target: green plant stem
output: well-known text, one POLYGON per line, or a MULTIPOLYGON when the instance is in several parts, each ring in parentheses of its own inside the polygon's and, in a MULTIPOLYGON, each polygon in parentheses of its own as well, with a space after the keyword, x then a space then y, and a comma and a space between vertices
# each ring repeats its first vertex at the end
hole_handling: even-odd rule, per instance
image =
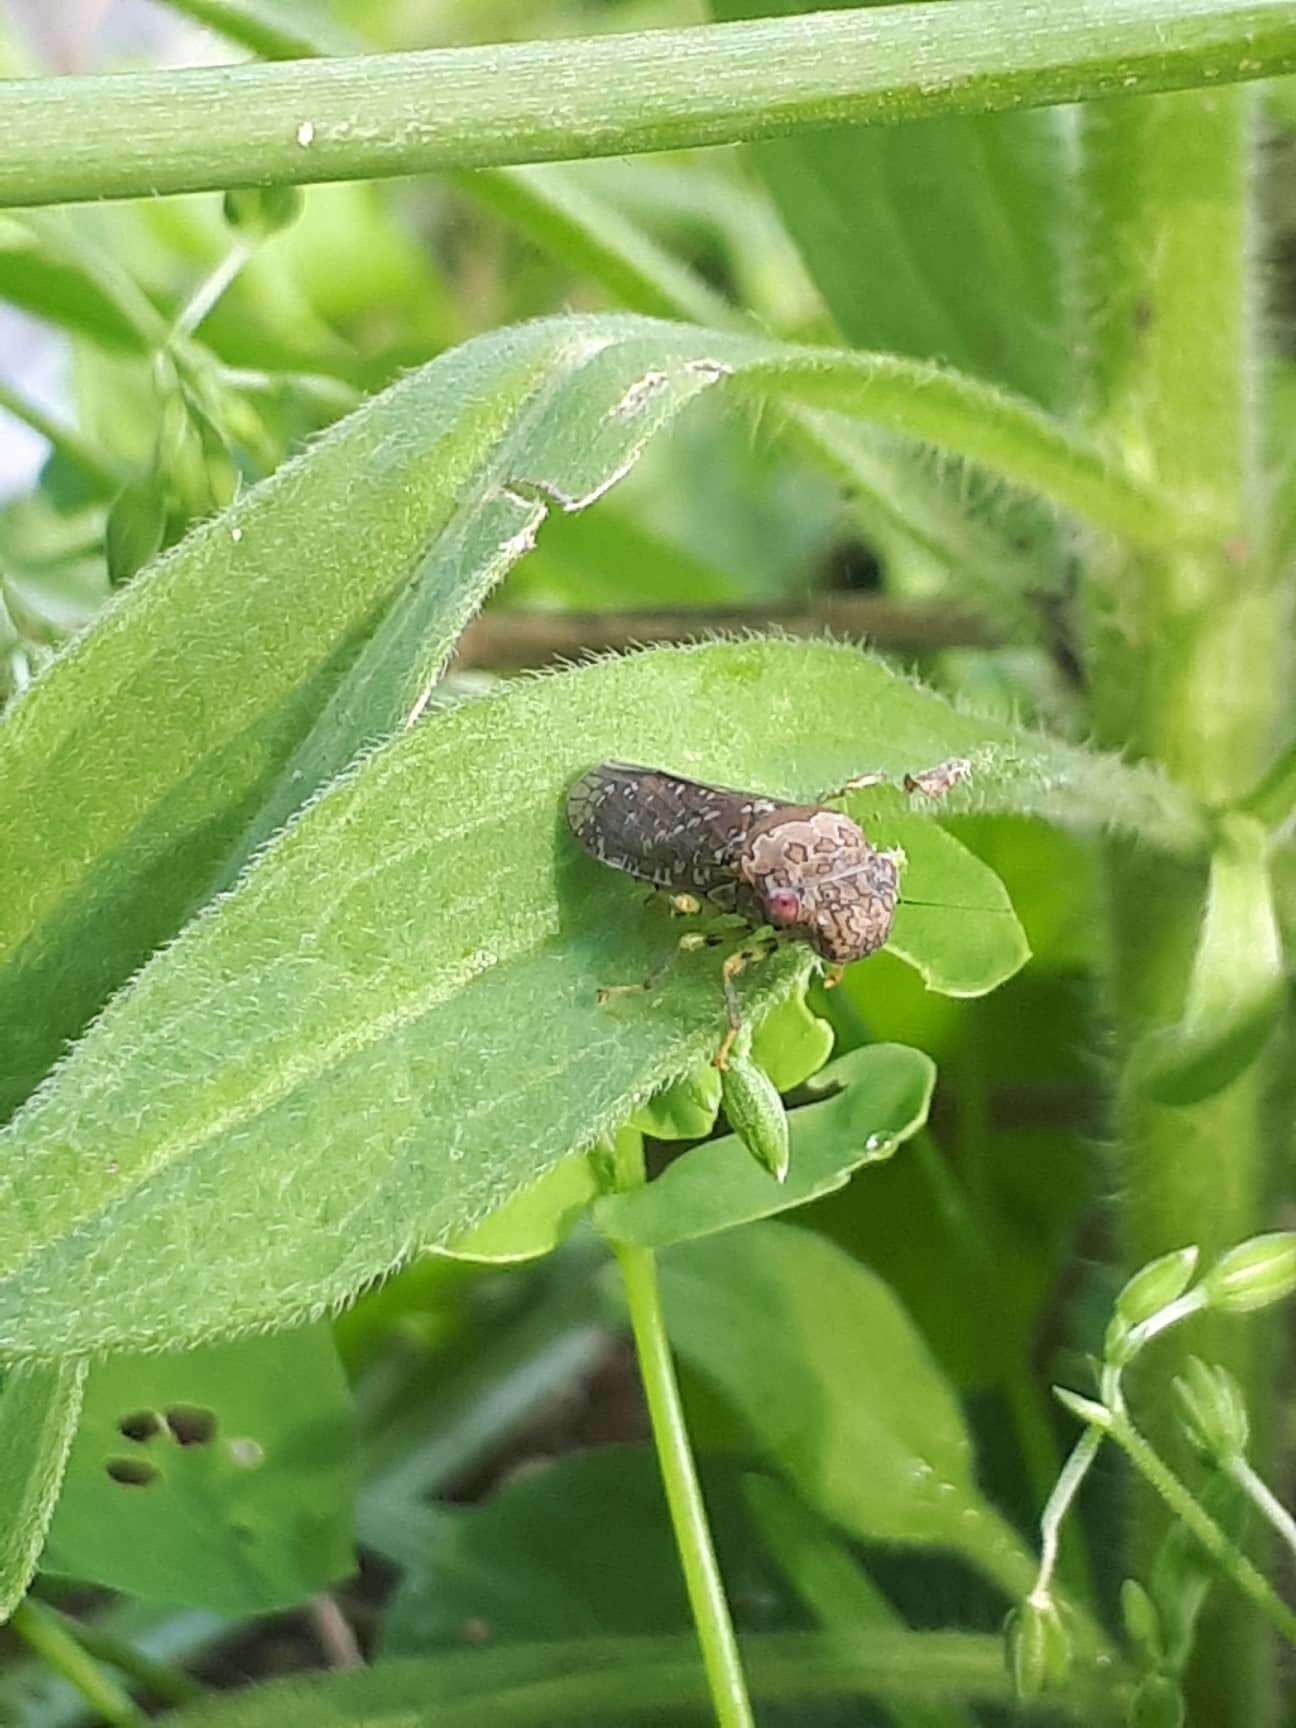
POLYGON ((1114 1410, 1108 1433, 1175 1515, 1184 1524, 1218 1566, 1289 1643, 1296 1647, 1296 1615, 1277 1595, 1259 1570, 1240 1552, 1123 1412, 1114 1410))
POLYGON ((181 1668, 148 1656, 129 1640, 91 1623, 74 1621, 52 1609, 43 1609, 64 1626, 68 1634, 88 1656, 111 1665, 162 1702, 179 1705, 196 1701, 206 1696, 206 1689, 181 1668))
POLYGON ((1048 8, 1025 13, 1016 0, 963 0, 957 9, 927 0, 914 4, 563 41, 116 75, 107 91, 102 77, 10 81, 0 88, 0 204, 24 205, 205 190, 239 185, 328 181, 724 143, 847 122, 887 122, 1272 76, 1296 68, 1296 18, 1286 0, 1053 0, 1048 8))
POLYGON ((139 1728, 147 1719, 123 1689, 87 1652, 70 1630, 63 1617, 29 1597, 15 1609, 9 1623, 14 1632, 56 1672, 63 1677, 104 1721, 127 1728, 139 1728))
POLYGON ((121 484, 124 476, 108 456, 97 451, 75 430, 62 425, 0 381, 0 410, 8 413, 45 439, 60 458, 80 472, 105 494, 113 493, 121 484))
MULTIPOLYGON (((519 166, 458 171, 454 182, 463 193, 523 229, 539 244, 595 278, 628 310, 740 331, 757 329, 756 322, 711 287, 698 272, 569 174, 551 164, 543 169, 519 166)), ((1026 588, 1034 574, 1016 567, 1019 555, 1007 539, 952 509, 946 496, 910 463, 860 428, 844 426, 839 418, 785 402, 784 424, 793 441, 835 475, 851 496, 866 533, 876 540, 897 533, 958 574, 966 594, 970 585, 995 598, 997 614, 1002 615, 1008 593, 1026 588)), ((356 43, 328 46, 316 33, 270 27, 239 0, 168 0, 173 9, 195 17, 266 58, 309 58, 320 54, 356 52, 356 43)))
MULTIPOLYGON (((663 1314, 653 1251, 630 1244, 612 1243, 624 1287, 652 1429, 686 1585, 719 1728, 755 1728, 738 1646, 718 1565, 687 1432, 663 1314)), ((636 1137, 633 1146, 617 1147, 618 1186, 629 1187, 643 1182, 642 1146, 636 1137)))
MULTIPOLYGON (((1253 360, 1250 119, 1244 93, 1219 91, 1092 109, 1084 122, 1091 403, 1104 435, 1135 469, 1213 525, 1214 549, 1089 560, 1090 670, 1097 726, 1104 743, 1157 759, 1207 806, 1226 804, 1263 778, 1283 713, 1284 594, 1251 552, 1264 544, 1253 360)), ((1127 1074, 1118 1099, 1120 1205, 1124 1258, 1131 1269, 1192 1241, 1207 1260, 1260 1227, 1267 1183, 1263 1064, 1256 1063, 1226 1088, 1186 1109, 1157 1105, 1140 1093, 1129 1059, 1148 1032, 1180 1023, 1207 887, 1204 873, 1113 845, 1108 854, 1112 1011, 1127 1074)), ((1184 1455, 1171 1390, 1190 1347, 1227 1365, 1245 1388, 1263 1447, 1272 1387, 1260 1373, 1262 1330, 1209 1315, 1195 1321, 1193 1336, 1168 1340, 1140 1390, 1148 1431, 1167 1458, 1184 1455)), ((1263 1629, 1245 1608, 1227 1601, 1203 1623, 1193 1705, 1201 1720, 1264 1721, 1267 1709, 1263 1629)), ((1135 1500, 1134 1565, 1151 1564, 1164 1532, 1164 1511, 1146 1495, 1135 1500)))
POLYGON ((192 337, 237 278, 253 255, 253 247, 237 239, 197 286, 174 318, 170 334, 172 340, 192 337))
POLYGON ((1244 1457, 1238 1456, 1229 1461, 1225 1469, 1242 1491, 1276 1532, 1292 1554, 1296 1556, 1296 1518, 1276 1497, 1244 1457))
POLYGON ((1089 1426, 1074 1447, 1061 1471, 1041 1517, 1041 1556, 1039 1572, 1031 1593, 1045 1598, 1049 1594, 1059 1551, 1061 1529, 1076 1495, 1101 1446, 1104 1431, 1096 1426, 1089 1426))

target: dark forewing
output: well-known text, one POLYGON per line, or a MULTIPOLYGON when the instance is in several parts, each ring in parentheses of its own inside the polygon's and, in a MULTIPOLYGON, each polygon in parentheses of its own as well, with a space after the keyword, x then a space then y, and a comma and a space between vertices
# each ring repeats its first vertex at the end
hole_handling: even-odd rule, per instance
POLYGON ((706 896, 733 895, 737 874, 735 860, 750 827, 759 818, 781 808, 776 800, 700 783, 659 770, 610 761, 591 769, 573 786, 568 799, 568 818, 573 831, 585 850, 600 861, 660 888, 706 896))

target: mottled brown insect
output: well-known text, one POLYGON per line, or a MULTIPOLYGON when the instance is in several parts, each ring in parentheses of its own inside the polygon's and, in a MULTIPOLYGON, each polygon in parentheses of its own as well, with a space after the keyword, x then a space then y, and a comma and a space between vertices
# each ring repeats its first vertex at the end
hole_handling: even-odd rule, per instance
POLYGON ((898 856, 873 847, 861 829, 845 815, 822 804, 796 804, 697 782, 652 768, 609 761, 586 772, 568 794, 568 819, 580 844, 596 859, 671 894, 682 910, 697 910, 695 895, 765 931, 765 938, 727 957, 722 971, 730 1028, 716 1060, 721 1067, 740 1024, 732 980, 748 961, 770 951, 779 939, 803 940, 835 970, 882 948, 889 935, 899 895, 898 856))
POLYGON ((887 940, 899 894, 896 857, 873 847, 860 828, 845 815, 822 805, 799 805, 693 781, 658 770, 612 762, 592 769, 573 786, 567 805, 572 830, 585 849, 598 860, 671 893, 701 895, 722 909, 806 942, 825 960, 841 966, 875 952, 887 940))

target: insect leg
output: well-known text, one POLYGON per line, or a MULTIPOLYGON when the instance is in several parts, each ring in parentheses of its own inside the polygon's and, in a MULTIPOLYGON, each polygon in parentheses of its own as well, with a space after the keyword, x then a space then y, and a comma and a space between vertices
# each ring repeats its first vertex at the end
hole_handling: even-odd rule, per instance
POLYGON ((908 794, 920 793, 931 799, 938 799, 971 776, 972 764, 965 758, 950 758, 928 769, 915 773, 906 773, 903 778, 903 788, 908 794))
POLYGON ((672 953, 646 977, 640 983, 601 987, 596 992, 595 1000, 598 1006, 603 1006, 616 997, 633 994, 646 993, 652 990, 673 964, 674 954, 672 953))
MULTIPOLYGON (((732 938, 732 926, 737 925, 747 929, 747 921, 736 914, 723 914, 713 920, 713 929, 690 932, 679 938, 677 945, 652 972, 639 983, 602 987, 596 992, 596 1002, 600 1007, 617 996, 649 992, 671 968, 677 952, 689 952, 720 945, 732 938)), ((672 916, 689 916, 701 911, 701 904, 694 896, 682 894, 672 897, 670 905, 672 916)))
POLYGON ((843 796, 850 792, 861 790, 887 783, 890 777, 883 771, 867 771, 849 779, 841 785, 823 794, 819 802, 825 803, 843 796))
POLYGON ((713 1066, 722 1071, 726 1068, 729 1053, 742 1027, 741 1015, 733 980, 751 963, 767 957, 777 950, 779 943, 777 935, 770 933, 763 936, 759 934, 754 940, 727 956, 723 964, 721 974, 728 1021, 726 1033, 713 1059, 713 1066))

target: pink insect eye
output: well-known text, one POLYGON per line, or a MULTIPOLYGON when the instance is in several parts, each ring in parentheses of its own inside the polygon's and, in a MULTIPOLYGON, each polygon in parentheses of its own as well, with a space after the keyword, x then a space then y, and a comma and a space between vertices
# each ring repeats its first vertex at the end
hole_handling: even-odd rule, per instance
POLYGON ((801 910, 800 897, 793 889, 774 889, 765 897, 765 910, 771 921, 776 924, 785 925, 795 922, 801 910))

